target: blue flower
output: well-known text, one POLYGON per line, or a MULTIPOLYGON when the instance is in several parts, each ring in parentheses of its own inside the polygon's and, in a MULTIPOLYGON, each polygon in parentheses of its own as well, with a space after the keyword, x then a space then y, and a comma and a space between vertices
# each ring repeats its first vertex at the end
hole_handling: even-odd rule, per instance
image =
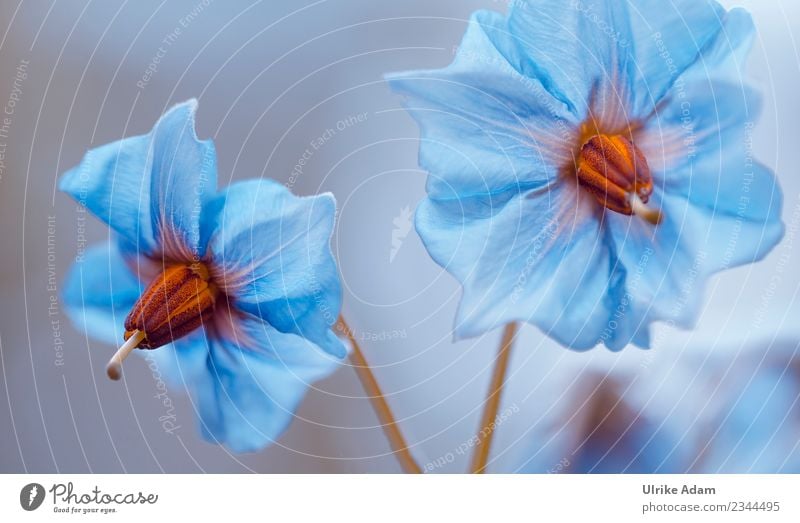
POLYGON ((336 202, 330 193, 301 199, 292 195, 284 186, 266 179, 235 183, 217 194, 216 152, 212 141, 199 141, 193 128, 197 102, 192 100, 169 109, 147 135, 132 137, 90 150, 78 166, 62 176, 59 186, 115 231, 111 242, 89 248, 71 268, 66 281, 63 299, 70 318, 90 335, 110 343, 119 343, 124 333, 127 344, 160 350, 144 351, 149 365, 190 390, 206 437, 240 452, 260 449, 279 436, 291 420, 310 383, 330 374, 347 352, 332 331, 342 301, 337 269, 329 247, 336 202))
POLYGON ((595 369, 584 375, 577 368, 562 368, 560 390, 569 390, 576 382, 582 385, 551 405, 557 413, 547 426, 538 430, 532 439, 532 445, 520 459, 518 466, 523 472, 625 473, 800 473, 800 345, 795 337, 780 340, 727 348, 718 346, 705 358, 692 349, 677 357, 669 356, 647 368, 639 366, 635 372, 612 367, 605 372, 595 369))
POLYGON ((703 473, 800 473, 800 370, 800 345, 796 337, 757 345, 734 362, 720 362, 718 376, 714 381, 714 389, 705 402, 709 426, 697 440, 701 452, 693 466, 703 473))
MULTIPOLYGON (((686 473, 689 466, 694 448, 681 439, 684 433, 678 429, 677 423, 665 423, 656 408, 643 409, 629 399, 638 393, 647 398, 645 394, 652 391, 640 386, 631 391, 631 383, 636 383, 620 373, 608 375, 595 374, 581 377, 578 392, 558 406, 561 416, 557 423, 551 427, 552 433, 538 433, 534 445, 535 451, 524 457, 519 470, 530 473, 553 472, 578 473, 630 473, 641 474, 664 473, 686 473)), ((565 373, 563 380, 566 388, 576 375, 565 373)))
POLYGON ((416 227, 432 259, 458 279, 464 288, 454 328, 456 338, 475 336, 512 321, 529 321, 563 345, 580 351, 602 344, 616 351, 630 343, 649 348, 651 322, 658 321, 689 329, 697 319, 706 278, 717 271, 761 260, 783 236, 781 191, 772 172, 752 157, 751 130, 759 108, 759 95, 739 79, 754 30, 750 16, 739 8, 727 12, 714 1, 696 0, 622 2, 609 0, 526 0, 513 2, 508 18, 493 12, 477 12, 472 18, 453 63, 442 70, 405 72, 388 77, 391 87, 406 97, 406 106, 421 128, 419 162, 429 173, 426 198, 416 211, 416 227))

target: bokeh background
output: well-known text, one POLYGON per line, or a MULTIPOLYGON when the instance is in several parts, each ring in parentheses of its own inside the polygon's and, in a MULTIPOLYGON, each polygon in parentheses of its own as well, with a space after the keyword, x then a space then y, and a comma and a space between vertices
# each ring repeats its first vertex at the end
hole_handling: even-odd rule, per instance
MULTIPOLYGON (((465 472, 470 458, 462 449, 476 431, 500 332, 457 343, 451 342, 451 327, 460 291, 455 281, 430 260, 411 226, 410 214, 424 194, 425 173, 416 166, 418 130, 381 78, 387 72, 449 64, 471 12, 482 7, 504 12, 505 2, 482 0, 159 1, 145 0, 1 0, 0 15, 0 105, 11 112, 0 143, 4 156, 0 172, 0 472, 400 472, 353 370, 347 365, 311 390, 286 435, 262 453, 237 455, 201 440, 192 407, 181 390, 170 389, 179 429, 167 433, 158 419, 164 415, 152 371, 138 358, 126 365, 124 382, 107 381, 103 367, 113 350, 72 328, 58 302, 63 277, 81 245, 106 240, 107 227, 91 219, 83 232, 75 203, 54 189, 58 175, 78 162, 88 147, 147 131, 168 106, 191 97, 199 98, 198 134, 216 140, 221 182, 263 176, 291 184, 297 195, 333 191, 340 205, 334 245, 345 286, 344 311, 357 333, 419 462, 430 472, 465 472), (295 168, 312 141, 324 136, 333 130, 298 173, 295 168), (393 234, 403 240, 393 250, 393 234)), ((709 282, 698 327, 692 333, 656 326, 654 349, 571 353, 526 325, 515 351, 489 470, 496 472, 718 472, 800 472, 800 284, 798 230, 800 223, 800 58, 800 3, 793 0, 724 2, 749 8, 760 31, 749 64, 749 78, 765 92, 765 108, 753 134, 755 156, 776 170, 785 194, 786 238, 764 262, 723 273, 709 282)))

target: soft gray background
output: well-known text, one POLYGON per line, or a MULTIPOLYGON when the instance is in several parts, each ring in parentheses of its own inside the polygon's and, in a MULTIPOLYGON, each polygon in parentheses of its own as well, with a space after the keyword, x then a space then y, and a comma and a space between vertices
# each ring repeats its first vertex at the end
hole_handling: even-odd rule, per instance
MULTIPOLYGON (((0 1, 0 108, 9 98, 16 69, 22 59, 30 63, 13 116, 0 193, 0 472, 245 472, 399 472, 353 371, 345 366, 310 392, 290 430, 271 448, 259 454, 233 455, 198 438, 193 410, 180 391, 170 391, 181 427, 175 434, 164 433, 157 418, 163 414, 150 370, 135 358, 126 367, 126 382, 111 383, 102 370, 112 349, 75 332, 61 311, 49 316, 48 263, 48 220, 53 216, 56 271, 59 283, 78 248, 75 203, 53 189, 59 174, 79 161, 86 148, 147 130, 169 105, 191 97, 200 98, 198 124, 200 136, 216 140, 221 182, 264 175, 285 182, 309 143, 341 120, 364 112, 363 121, 336 133, 311 159, 293 189, 300 195, 332 190, 339 202, 340 214, 334 245, 345 283, 345 313, 359 335, 393 338, 362 343, 422 464, 452 453, 476 428, 499 332, 472 341, 451 343, 450 328, 459 294, 457 283, 429 259, 412 229, 390 263, 393 220, 423 197, 425 175, 416 167, 417 129, 381 80, 386 71, 447 65, 471 12, 478 8, 506 9, 504 3, 485 0, 328 1, 163 1, 0 1), (51 320, 60 322, 65 365, 56 366, 51 320), (157 71, 143 87, 137 85, 161 45, 166 50, 157 71), (171 45, 161 42, 198 6, 198 13, 171 45)), ((668 332, 650 354, 632 348, 615 355, 598 349, 587 354, 569 353, 527 326, 512 360, 513 374, 503 403, 519 408, 499 429, 491 470, 513 472, 537 444, 531 427, 544 426, 548 409, 568 385, 593 368, 663 369, 687 351, 739 352, 781 333, 791 339, 800 308, 797 242, 792 232, 764 263, 727 272, 709 284, 705 311, 695 332, 668 332)), ((767 104, 754 136, 756 156, 777 169, 785 194, 785 221, 790 225, 800 220, 800 96, 796 37, 800 35, 800 3, 793 0, 739 1, 753 12, 760 34, 751 60, 751 77, 765 92, 767 104)), ((456 453, 438 472, 463 472, 469 459, 456 453)), ((92 219, 86 232, 90 242, 105 240, 107 228, 92 219)))

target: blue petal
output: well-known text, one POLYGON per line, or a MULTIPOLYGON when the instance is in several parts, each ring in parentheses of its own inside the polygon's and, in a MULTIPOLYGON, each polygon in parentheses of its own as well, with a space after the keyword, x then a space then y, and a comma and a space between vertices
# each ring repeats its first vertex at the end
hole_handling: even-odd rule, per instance
POLYGON ((329 375, 339 366, 339 361, 318 350, 314 344, 297 335, 281 333, 266 323, 252 316, 237 319, 239 335, 235 338, 219 335, 210 336, 210 348, 206 362, 206 372, 192 385, 201 419, 203 434, 210 441, 224 444, 236 452, 257 451, 274 441, 282 434, 295 415, 296 410, 312 383, 329 375), (263 350, 265 344, 269 350, 263 350))
POLYGON ((144 358, 155 380, 161 379, 171 386, 185 391, 190 390, 198 383, 205 381, 205 375, 207 374, 206 363, 208 357, 207 326, 196 330, 188 335, 169 344, 153 350, 137 350, 136 353, 144 358))
POLYGON ((521 58, 516 53, 503 17, 494 13, 479 12, 472 16, 454 63, 445 69, 432 71, 415 71, 391 75, 386 78, 393 89, 407 97, 406 107, 421 127, 420 165, 432 174, 428 180, 428 194, 434 198, 448 198, 454 192, 465 195, 501 192, 511 187, 529 188, 543 185, 557 176, 559 166, 570 160, 578 125, 564 103, 553 98, 535 78, 524 77, 516 68, 521 58))
POLYGON ((135 275, 131 272, 114 242, 90 247, 72 266, 65 277, 62 299, 66 314, 79 330, 94 338, 110 344, 119 344, 122 340, 124 319, 141 293, 142 287, 135 275))
POLYGON ((195 129, 195 114, 198 101, 192 100, 174 107, 161 118, 152 131, 153 141, 153 165, 150 209, 154 232, 161 245, 162 250, 169 256, 183 260, 202 256, 205 246, 201 244, 200 216, 204 206, 217 191, 217 171, 215 146, 211 140, 199 141, 195 129))
POLYGON ((619 216, 609 216, 608 231, 615 244, 620 263, 635 270, 637 278, 626 285, 625 292, 629 297, 630 307, 618 321, 622 332, 656 320, 665 321, 671 325, 690 328, 695 324, 704 295, 705 281, 711 274, 737 265, 759 261, 777 244, 783 234, 783 226, 779 221, 769 222, 728 215, 694 205, 684 197, 663 195, 658 190, 651 201, 664 212, 664 219, 656 229, 640 220, 619 216))
POLYGON ((727 37, 724 28, 726 12, 715 0, 675 0, 666 3, 659 0, 643 0, 630 7, 631 21, 636 50, 635 100, 632 111, 638 116, 646 115, 669 89, 680 75, 698 61, 707 47, 713 47, 716 39, 727 37))
POLYGON ((643 132, 643 139, 638 141, 649 161, 657 187, 650 204, 662 209, 664 220, 656 229, 643 221, 609 213, 607 230, 621 263, 630 268, 636 268, 636 283, 625 286, 632 305, 620 322, 630 329, 653 320, 662 320, 677 326, 688 327, 694 326, 703 297, 704 281, 709 275, 724 269, 761 260, 782 239, 784 227, 781 221, 782 193, 772 172, 752 158, 752 120, 757 114, 757 95, 744 87, 718 82, 703 81, 683 85, 680 95, 670 99, 659 115, 643 132))
POLYGON ((138 252, 151 256, 185 260, 200 256, 203 251, 200 235, 200 213, 206 201, 216 190, 216 157, 212 141, 199 142, 194 129, 194 118, 197 102, 192 100, 176 106, 164 114, 149 134, 121 140, 90 150, 84 157, 80 165, 64 174, 59 183, 59 188, 69 194, 112 228, 129 244, 135 246, 138 252))
POLYGON ((207 258, 212 276, 237 307, 259 316, 281 332, 299 334, 338 357, 344 356, 345 350, 335 337, 330 336, 330 329, 337 320, 341 304, 341 290, 337 268, 330 249, 330 241, 335 215, 335 200, 331 194, 302 198, 292 195, 287 188, 271 180, 254 180, 231 185, 215 204, 221 209, 216 228, 210 235, 207 258))
POLYGON ((704 79, 684 83, 668 96, 661 109, 637 138, 637 143, 647 158, 657 185, 662 185, 666 193, 683 195, 695 204, 720 213, 731 215, 743 214, 744 218, 769 222, 780 220, 781 193, 773 174, 754 160, 752 138, 754 122, 760 111, 760 95, 748 87, 721 81, 704 79))
POLYGON ((725 80, 735 83, 741 83, 745 73, 746 60, 748 56, 755 37, 755 27, 751 16, 745 9, 735 8, 724 14, 722 29, 715 34, 703 48, 697 60, 683 72, 682 77, 685 81, 701 80, 711 78, 719 80, 725 80))
POLYGON ((658 319, 671 325, 686 328, 694 327, 704 295, 705 281, 711 274, 737 265, 759 261, 778 243, 784 231, 781 222, 771 223, 723 214, 694 205, 683 197, 663 195, 658 190, 651 201, 664 212, 664 219, 657 229, 641 221, 621 216, 609 216, 607 232, 614 243, 620 263, 637 276, 626 283, 625 291, 630 304, 618 320, 620 336, 658 319))
POLYGON ((750 30, 744 12, 736 9, 728 13, 714 0, 677 0, 668 5, 656 0, 643 0, 634 4, 609 0, 598 1, 524 0, 515 3, 509 16, 509 25, 524 54, 530 59, 522 64, 524 73, 539 79, 554 95, 571 106, 579 119, 586 119, 591 108, 593 117, 610 126, 645 117, 682 73, 700 64, 705 68, 720 64, 720 59, 731 54, 741 56, 750 30))
POLYGON ((463 284, 463 295, 457 315, 455 333, 457 337, 475 336, 512 321, 528 321, 564 345, 579 350, 590 349, 604 340, 604 332, 609 328, 614 308, 621 299, 620 290, 625 277, 625 267, 617 265, 612 252, 604 242, 598 218, 601 214, 585 191, 561 182, 546 190, 520 195, 513 191, 487 199, 475 197, 450 201, 425 200, 418 209, 416 220, 417 229, 433 259, 457 278, 463 284))
MULTIPOLYGON (((580 122, 586 118, 591 104, 606 110, 612 107, 619 113, 615 116, 624 119, 624 105, 631 97, 631 82, 635 65, 633 51, 635 45, 629 20, 628 2, 602 0, 598 2, 553 0, 521 0, 513 3, 509 15, 509 26, 517 44, 528 59, 522 64, 526 74, 541 81, 551 94, 569 106, 580 122)), ((608 121, 608 115, 602 119, 608 121)))

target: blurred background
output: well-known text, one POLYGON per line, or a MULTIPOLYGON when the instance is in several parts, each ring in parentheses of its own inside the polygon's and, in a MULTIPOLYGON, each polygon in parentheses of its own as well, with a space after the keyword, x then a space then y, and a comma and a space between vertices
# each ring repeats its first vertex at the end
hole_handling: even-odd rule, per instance
MULTIPOLYGON (((460 291, 456 281, 431 261, 411 225, 411 215, 424 193, 425 174, 417 166, 418 129, 382 80, 384 72, 443 66, 451 61, 470 14, 479 7, 505 11, 507 2, 484 0, 406 1, 346 0, 294 1, 4 0, 0 3, 0 103, 6 111, 0 146, 0 472, 400 472, 353 370, 347 365, 310 391, 287 434, 262 453, 237 455, 200 439, 194 411, 181 390, 168 390, 176 409, 177 431, 163 431, 156 376, 136 357, 126 366, 124 382, 107 381, 103 368, 114 348, 87 338, 71 326, 57 302, 63 278, 80 247, 107 239, 108 229, 93 218, 83 226, 75 203, 54 189, 58 175, 76 164, 88 148, 148 130, 167 107, 191 97, 199 98, 198 132, 217 143, 220 185, 243 178, 269 177, 288 184, 301 196, 332 190, 340 205, 334 247, 344 282, 344 309, 422 467, 431 472, 464 472, 471 457, 462 449, 476 431, 500 332, 453 344, 450 331, 460 291), (323 137, 323 145, 307 155, 311 143, 323 137)), ((800 472, 800 284, 798 230, 800 223, 800 114, 799 3, 794 0, 722 2, 749 8, 760 31, 749 64, 749 78, 765 92, 765 108, 753 134, 755 156, 777 171, 785 196, 786 239, 761 263, 725 272, 709 282, 697 330, 687 332, 656 326, 653 350, 568 352, 527 325, 514 351, 489 469, 494 472, 800 472)))

